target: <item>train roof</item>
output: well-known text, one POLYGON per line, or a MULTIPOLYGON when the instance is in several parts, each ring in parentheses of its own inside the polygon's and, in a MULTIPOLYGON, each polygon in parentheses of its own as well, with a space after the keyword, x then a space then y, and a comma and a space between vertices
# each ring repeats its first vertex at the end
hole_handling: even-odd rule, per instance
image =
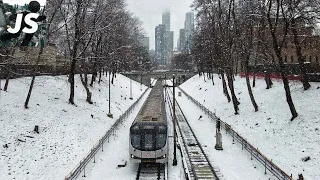
POLYGON ((155 84, 150 93, 148 97, 143 105, 140 110, 139 113, 135 119, 134 123, 137 122, 151 122, 166 123, 166 114, 164 104, 164 95, 162 82, 161 80, 157 80, 156 84, 155 84))

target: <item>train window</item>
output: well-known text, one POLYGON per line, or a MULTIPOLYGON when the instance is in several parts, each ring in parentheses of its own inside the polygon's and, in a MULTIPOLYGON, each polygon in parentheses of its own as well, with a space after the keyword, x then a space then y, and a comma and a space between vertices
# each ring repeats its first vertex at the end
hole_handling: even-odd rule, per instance
POLYGON ((167 130, 165 126, 158 126, 158 132, 161 133, 167 133, 167 130))
POLYGON ((153 147, 153 135, 151 134, 145 134, 144 149, 147 150, 151 150, 153 147))
POLYGON ((141 140, 141 135, 137 134, 132 134, 131 137, 131 143, 134 148, 140 148, 141 140))
POLYGON ((156 148, 158 149, 164 147, 166 142, 166 134, 157 134, 156 143, 156 148))
POLYGON ((139 130, 139 126, 138 125, 134 125, 136 126, 133 126, 132 130, 139 130))

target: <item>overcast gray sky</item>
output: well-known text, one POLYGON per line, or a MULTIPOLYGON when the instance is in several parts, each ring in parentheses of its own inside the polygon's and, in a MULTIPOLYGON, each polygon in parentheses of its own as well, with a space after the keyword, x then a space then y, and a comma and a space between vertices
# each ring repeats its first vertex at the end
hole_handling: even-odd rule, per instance
MULTIPOLYGON (((27 4, 31 1, 33 0, 3 0, 4 3, 13 4, 17 4, 22 5, 27 4)), ((46 2, 46 0, 36 0, 41 4, 39 5, 44 6, 46 2)))
POLYGON ((184 28, 184 22, 186 13, 193 10, 189 7, 192 4, 193 0, 126 0, 128 5, 128 10, 140 19, 143 23, 143 27, 146 32, 148 37, 150 37, 150 49, 155 49, 155 28, 157 25, 162 23, 162 13, 165 9, 169 9, 171 13, 171 31, 174 31, 174 47, 176 47, 180 29, 184 28))

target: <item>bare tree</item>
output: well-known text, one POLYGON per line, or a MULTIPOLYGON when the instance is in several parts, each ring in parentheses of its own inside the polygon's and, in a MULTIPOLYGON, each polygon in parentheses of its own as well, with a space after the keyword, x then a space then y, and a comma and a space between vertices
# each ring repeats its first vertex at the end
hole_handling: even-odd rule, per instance
POLYGON ((295 108, 291 95, 288 78, 287 77, 287 73, 285 69, 284 62, 282 56, 282 50, 283 46, 286 41, 287 36, 290 24, 289 23, 286 19, 285 16, 286 16, 284 4, 283 6, 283 0, 268 0, 268 7, 267 16, 269 27, 270 33, 272 38, 273 46, 275 53, 277 57, 280 69, 280 73, 282 78, 288 104, 292 115, 291 121, 295 119, 298 115, 298 114, 295 108), (277 29, 279 25, 280 17, 283 21, 282 26, 283 30, 281 32, 281 36, 278 30, 277 29), (281 14, 284 17, 284 18, 281 18, 281 14), (274 10, 272 9, 274 6, 274 10))
POLYGON ((237 40, 237 44, 239 56, 242 60, 246 78, 246 82, 249 95, 249 96, 256 113, 258 110, 258 106, 256 102, 251 88, 249 76, 248 71, 249 60, 251 59, 252 55, 253 44, 254 36, 254 18, 251 14, 257 13, 256 12, 256 7, 253 1, 249 1, 243 6, 245 7, 239 7, 240 9, 240 17, 242 17, 239 21, 239 26, 238 24, 239 29, 237 32, 238 36, 237 40))
POLYGON ((282 18, 287 18, 290 24, 290 29, 292 33, 293 37, 293 42, 296 49, 296 53, 300 69, 301 79, 301 80, 303 84, 304 90, 308 90, 311 86, 309 82, 305 64, 306 59, 303 55, 302 48, 302 42, 306 39, 301 39, 299 36, 300 33, 298 32, 302 27, 302 29, 306 29, 306 24, 310 29, 310 27, 314 27, 318 19, 319 21, 320 15, 320 9, 319 5, 320 5, 318 1, 310 0, 291 0, 285 3, 285 5, 289 7, 287 7, 288 10, 287 15, 282 18))

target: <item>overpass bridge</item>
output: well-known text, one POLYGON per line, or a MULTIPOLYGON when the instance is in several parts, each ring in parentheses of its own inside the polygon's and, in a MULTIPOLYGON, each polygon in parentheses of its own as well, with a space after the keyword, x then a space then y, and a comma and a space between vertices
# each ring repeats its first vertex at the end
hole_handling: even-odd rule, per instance
POLYGON ((163 78, 172 79, 173 75, 175 75, 177 82, 178 85, 182 84, 184 82, 192 77, 197 74, 195 72, 185 71, 171 70, 168 70, 164 71, 137 71, 123 72, 119 73, 135 81, 140 82, 145 85, 148 86, 150 86, 151 82, 151 78, 156 79, 163 78))

